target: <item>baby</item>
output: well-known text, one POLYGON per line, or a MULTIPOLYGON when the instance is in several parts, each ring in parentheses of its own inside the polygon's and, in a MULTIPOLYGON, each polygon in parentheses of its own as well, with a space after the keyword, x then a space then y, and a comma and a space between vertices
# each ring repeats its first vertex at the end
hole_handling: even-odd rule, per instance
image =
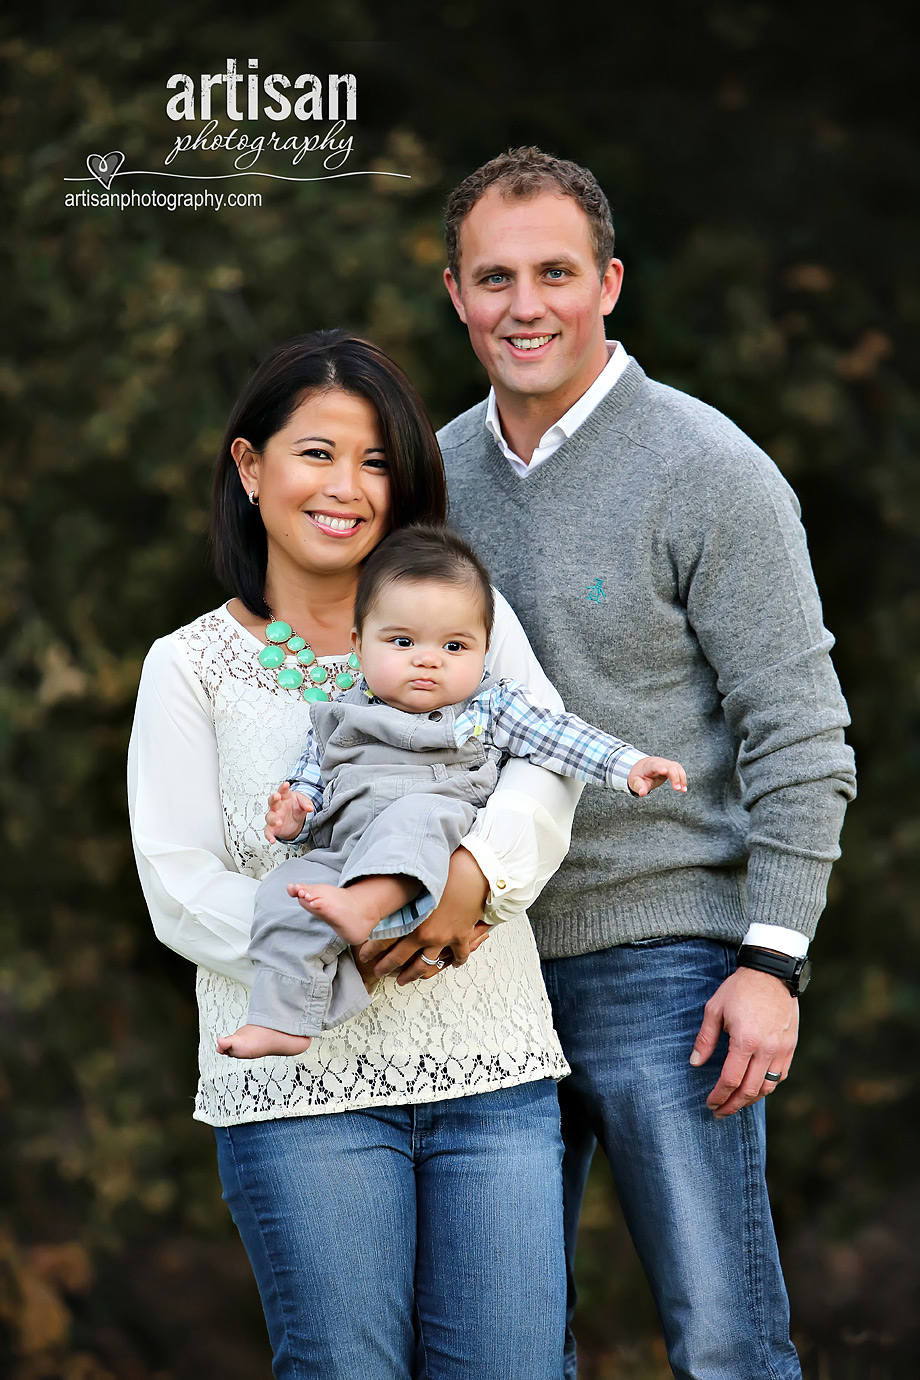
POLYGON ((348 948, 374 937, 406 935, 419 923, 411 902, 425 890, 437 905, 446 883, 449 859, 493 789, 504 755, 523 757, 560 774, 642 796, 667 780, 678 791, 686 791, 685 770, 676 762, 647 755, 570 714, 553 714, 535 702, 522 684, 489 676, 484 669, 495 608, 489 575, 471 548, 445 528, 413 527, 398 530, 378 546, 363 565, 358 584, 352 638, 363 678, 338 700, 311 705, 312 734, 290 780, 270 796, 265 835, 270 841, 311 842, 311 852, 283 863, 264 879, 257 894, 249 953, 257 968, 246 1025, 217 1041, 220 1052, 244 1059, 303 1053, 313 1035, 353 1017, 372 1000, 348 948))

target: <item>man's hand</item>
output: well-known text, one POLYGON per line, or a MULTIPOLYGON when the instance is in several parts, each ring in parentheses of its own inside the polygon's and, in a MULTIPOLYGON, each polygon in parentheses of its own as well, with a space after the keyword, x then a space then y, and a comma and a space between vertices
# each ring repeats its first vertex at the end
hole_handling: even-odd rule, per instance
POLYGON ((723 1027, 729 1035, 729 1049, 718 1081, 707 1099, 706 1105, 719 1120, 768 1095, 779 1083, 764 1078, 767 1071, 781 1074, 780 1082, 787 1078, 798 1036, 799 1002, 778 978, 752 969, 740 968, 724 981, 706 1004, 703 1021, 690 1058, 692 1066, 703 1065, 713 1053, 723 1027))
POLYGON ((411 934, 395 942, 386 940, 368 940, 358 951, 358 965, 378 978, 401 969, 397 982, 401 986, 417 979, 435 977, 441 969, 422 962, 421 953, 431 960, 442 956, 456 967, 465 963, 469 955, 488 937, 491 927, 481 918, 489 892, 489 884, 472 854, 460 845, 450 858, 448 880, 440 904, 411 934))
POLYGON ((294 839, 301 832, 307 814, 313 812, 313 805, 306 795, 299 792, 293 792, 289 782, 285 781, 269 796, 264 835, 269 843, 294 839))
POLYGON ((687 779, 685 770, 682 765, 672 760, 656 757, 646 757, 639 760, 630 771, 627 782, 632 793, 642 798, 666 781, 670 781, 674 790, 685 794, 687 790, 687 779))

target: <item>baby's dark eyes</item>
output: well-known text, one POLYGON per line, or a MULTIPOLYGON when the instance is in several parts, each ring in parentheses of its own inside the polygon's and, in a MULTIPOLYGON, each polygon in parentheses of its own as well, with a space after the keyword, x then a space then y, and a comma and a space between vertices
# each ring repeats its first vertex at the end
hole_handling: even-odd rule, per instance
MULTIPOLYGON (((407 649, 413 646, 414 642, 412 638, 405 636, 396 636, 389 639, 390 644, 400 649, 407 649)), ((444 644, 444 649, 450 652, 456 653, 465 650, 465 644, 457 640, 450 640, 444 644)))

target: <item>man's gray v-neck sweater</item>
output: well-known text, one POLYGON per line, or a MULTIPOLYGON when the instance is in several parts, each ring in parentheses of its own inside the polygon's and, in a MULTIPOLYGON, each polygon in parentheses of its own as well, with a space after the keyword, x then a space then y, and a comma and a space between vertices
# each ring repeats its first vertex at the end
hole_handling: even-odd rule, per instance
POLYGON ((515 473, 484 426, 485 402, 457 418, 439 433, 448 473, 452 524, 474 544, 516 612, 568 709, 650 753, 682 761, 689 777, 686 797, 663 785, 643 801, 587 787, 577 811, 570 854, 530 913, 543 956, 573 955, 637 940, 689 935, 740 943, 749 922, 774 923, 812 935, 822 908, 846 802, 856 793, 852 754, 842 736, 849 717, 828 653, 834 641, 824 627, 796 498, 770 459, 720 413, 691 397, 650 380, 633 360, 613 388, 553 456, 522 478, 515 473))

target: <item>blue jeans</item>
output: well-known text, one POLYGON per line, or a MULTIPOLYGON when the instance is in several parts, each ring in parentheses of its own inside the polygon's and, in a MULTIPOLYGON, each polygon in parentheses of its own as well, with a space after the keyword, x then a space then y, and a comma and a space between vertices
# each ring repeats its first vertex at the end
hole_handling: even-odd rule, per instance
MULTIPOLYGON (((688 1061, 706 1001, 734 968, 734 951, 704 938, 639 943, 543 964, 558 1033, 574 1074, 559 1087, 564 1141, 565 1222, 571 1319, 575 1298, 571 1272, 582 1194, 597 1141, 608 1157, 626 1222, 649 1281, 661 1319, 671 1367, 678 1380, 798 1380, 802 1373, 789 1334, 789 1313, 764 1178, 765 1124, 763 1101, 718 1122, 704 1106, 728 1047, 725 1035, 707 1065, 693 1070, 688 1061)), ((576 1375, 574 1340, 568 1333, 565 1378, 576 1375)))
POLYGON ((280 1379, 380 1380, 561 1380, 565 1329, 565 1277, 560 1166, 562 1150, 555 1083, 543 1080, 497 1091, 409 1107, 386 1107, 261 1122, 216 1130, 223 1191, 246 1248, 261 1295, 274 1354, 274 1375, 280 1379))

